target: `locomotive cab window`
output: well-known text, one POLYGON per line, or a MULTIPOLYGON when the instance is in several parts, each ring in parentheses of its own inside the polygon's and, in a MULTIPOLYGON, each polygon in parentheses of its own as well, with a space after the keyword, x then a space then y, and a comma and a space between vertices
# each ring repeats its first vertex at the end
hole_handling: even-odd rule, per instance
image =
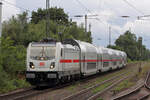
POLYGON ((30 58, 34 60, 50 60, 55 59, 55 57, 56 47, 54 46, 32 46, 30 50, 30 58))

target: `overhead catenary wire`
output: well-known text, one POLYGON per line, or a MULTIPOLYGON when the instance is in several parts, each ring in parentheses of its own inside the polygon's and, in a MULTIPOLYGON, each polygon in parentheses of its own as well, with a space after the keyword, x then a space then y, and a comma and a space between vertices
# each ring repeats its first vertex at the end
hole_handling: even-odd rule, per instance
POLYGON ((10 5, 15 7, 21 10, 29 12, 33 12, 28 9, 26 9, 17 5, 5 0, 0 0, 3 2, 10 5))
POLYGON ((123 1, 135 10, 139 13, 143 15, 144 15, 144 13, 138 9, 133 5, 126 0, 123 0, 123 1))
MULTIPOLYGON (((117 34, 121 35, 121 33, 117 32, 115 28, 113 28, 113 26, 107 23, 103 22, 100 18, 96 17, 95 19, 101 23, 107 26, 108 28, 111 27, 113 32, 115 32, 117 34)), ((85 9, 85 10, 91 14, 93 14, 91 10, 90 10, 85 6, 83 5, 85 4, 81 4, 83 3, 78 0, 76 0, 81 7, 85 9)))
MULTIPOLYGON (((84 5, 84 4, 78 0, 76 0, 79 5, 84 9, 91 14, 94 14, 91 12, 94 12, 90 10, 85 6, 84 5)), ((107 25, 105 26, 110 27, 111 26, 112 28, 113 30, 112 31, 116 29, 113 28, 114 27, 110 25, 102 21, 100 18, 96 17, 95 20, 96 20, 103 24, 103 25, 107 25)), ((117 32, 117 34, 121 34, 119 33, 117 32)), ((116 32, 115 31, 115 33, 116 33, 116 32)))
POLYGON ((92 14, 92 13, 86 6, 85 7, 83 3, 78 0, 76 0, 79 5, 84 9, 90 13, 92 14))
MULTIPOLYGON (((88 13, 93 14, 93 11, 89 10, 83 3, 78 0, 76 0, 79 5, 88 12, 88 13)), ((106 25, 104 22, 97 17, 95 19, 105 25, 106 25)))

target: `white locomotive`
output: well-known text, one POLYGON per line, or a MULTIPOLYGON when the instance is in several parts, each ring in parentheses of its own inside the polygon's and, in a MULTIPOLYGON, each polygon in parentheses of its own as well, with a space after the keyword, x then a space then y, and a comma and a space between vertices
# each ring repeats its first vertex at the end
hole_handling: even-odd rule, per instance
POLYGON ((86 76, 92 75, 97 73, 111 70, 124 67, 126 65, 127 61, 126 62, 127 57, 126 53, 121 51, 106 48, 94 46, 95 45, 86 42, 78 41, 80 40, 67 39, 66 41, 60 42, 51 41, 47 42, 34 42, 29 44, 27 51, 27 62, 26 79, 33 85, 48 85, 54 83, 63 82, 77 78, 77 77, 86 76))

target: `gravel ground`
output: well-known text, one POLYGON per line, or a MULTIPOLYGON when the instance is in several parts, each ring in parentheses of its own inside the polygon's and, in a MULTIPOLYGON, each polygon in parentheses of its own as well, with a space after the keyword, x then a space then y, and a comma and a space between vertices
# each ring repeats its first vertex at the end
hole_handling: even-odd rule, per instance
MULTIPOLYGON (((125 70, 134 70, 135 72, 135 69, 138 70, 138 64, 132 63, 134 64, 128 64, 126 68, 119 70, 109 73, 105 73, 102 75, 96 78, 88 80, 89 81, 83 82, 77 82, 73 85, 63 88, 55 90, 42 94, 41 94, 37 96, 31 97, 25 100, 60 100, 66 97, 79 91, 86 88, 88 85, 91 85, 95 83, 95 81, 96 81, 101 78, 105 77, 114 73, 116 73, 125 70)), ((106 95, 104 95, 106 98, 108 100, 107 98, 110 98, 111 95, 112 97, 112 94, 111 89, 110 91, 106 91, 108 92, 104 94, 106 95)), ((84 96, 88 95, 90 94, 87 94, 84 96)), ((80 100, 82 100, 81 98, 80 100)), ((104 99, 105 100, 105 97, 104 99)))
MULTIPOLYGON (((135 84, 136 83, 133 87, 124 89, 119 92, 120 93, 114 94, 113 89, 113 88, 106 92, 104 93, 106 94, 101 95, 100 99, 101 98, 104 100, 112 100, 109 98, 113 98, 112 97, 119 94, 123 92, 134 88, 135 87, 137 87, 135 86, 141 83, 138 82, 141 82, 142 83, 144 80, 145 77, 141 77, 143 78, 139 80, 143 80, 143 81, 139 81, 136 77, 135 75, 133 78, 132 76, 132 82, 133 80, 135 84)), ((136 72, 138 72, 139 65, 137 64, 132 64, 134 65, 131 64, 130 66, 132 71, 133 70, 136 72), (131 68, 131 66, 132 66, 132 67, 131 68)), ((143 63, 142 66, 146 64, 144 63, 143 63)), ((129 100, 129 99, 122 99, 125 100, 129 100)), ((134 100, 135 99, 131 99, 130 100, 134 100)))

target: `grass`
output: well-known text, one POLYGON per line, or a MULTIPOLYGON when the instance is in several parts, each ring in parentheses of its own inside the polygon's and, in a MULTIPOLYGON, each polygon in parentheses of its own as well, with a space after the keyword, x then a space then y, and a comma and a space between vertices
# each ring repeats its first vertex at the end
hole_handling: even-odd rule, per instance
POLYGON ((107 83, 105 84, 100 86, 95 88, 95 89, 92 90, 92 91, 94 94, 103 90, 112 84, 113 83, 107 83))
POLYGON ((97 98, 99 99, 95 99, 98 100, 104 100, 101 98, 97 98))
POLYGON ((73 91, 76 87, 78 85, 72 85, 68 87, 69 92, 70 91, 73 91))
POLYGON ((76 83, 72 85, 67 88, 69 91, 74 91, 77 87, 78 86, 80 85, 80 82, 74 82, 76 83))
MULTIPOLYGON (((136 70, 135 71, 135 66, 134 68, 133 66, 131 70, 134 70, 128 73, 129 74, 135 72, 136 72, 136 75, 130 79, 127 79, 118 84, 112 91, 116 92, 120 92, 120 91, 130 87, 136 84, 137 80, 136 82, 134 78, 138 78, 138 77, 140 78, 144 76, 146 72, 150 69, 150 63, 146 64, 145 64, 143 68, 142 66, 142 70, 139 74, 138 70, 136 70)), ((129 71, 129 68, 124 68, 124 69, 111 73, 104 75, 101 76, 96 78, 93 82, 91 82, 87 83, 84 87, 83 85, 83 88, 87 88, 91 86, 104 81, 114 76, 118 75, 127 71, 129 71)), ((112 84, 110 81, 109 83, 107 83, 98 87, 94 89, 92 89, 92 91, 94 94, 98 92, 103 90, 112 84)), ((72 91, 76 89, 76 87, 80 84, 75 84, 71 86, 70 85, 69 90, 70 90, 72 91)), ((98 98, 97 100, 103 100, 102 98, 98 98)), ((130 62, 133 63, 138 63, 136 62, 130 62)), ((137 69, 137 66, 136 68, 137 69)))
MULTIPOLYGON (((112 77, 120 74, 125 72, 129 70, 130 69, 123 68, 125 69, 122 69, 118 71, 104 75, 101 76, 96 78, 96 80, 95 78, 93 82, 89 82, 82 87, 83 88, 88 88, 94 85, 102 82, 112 77)), ((116 88, 117 91, 122 89, 123 88, 130 87, 132 84, 131 82, 127 81, 123 82, 118 88, 116 88), (128 85, 129 83, 129 86, 128 85)), ((76 83, 72 85, 67 88, 69 91, 73 91, 77 89, 77 87, 81 84, 77 82, 78 83, 76 83)), ((95 90, 93 91, 103 90, 104 87, 105 89, 108 85, 109 84, 105 84, 104 86, 99 87, 95 90)), ((132 73, 134 71, 133 69, 132 73)))
MULTIPOLYGON (((98 78, 100 77, 98 77, 96 80, 96 81, 89 83, 82 88, 89 88, 89 87, 101 82, 102 82, 112 77, 121 73, 125 72, 127 70, 120 70, 122 71, 118 71, 114 73, 109 74, 103 77, 98 78)), ((77 84, 74 84, 68 87, 68 90, 71 91, 75 90, 78 85, 79 87, 80 83, 75 83, 77 84)))
POLYGON ((128 59, 128 64, 132 63, 136 63, 143 62, 145 61, 136 61, 138 60, 132 61, 128 59))
POLYGON ((6 93, 10 91, 11 91, 22 88, 30 87, 30 84, 28 83, 24 80, 16 79, 12 79, 14 80, 10 80, 6 82, 5 86, 1 87, 0 89, 0 93, 6 93))
MULTIPOLYGON (((97 78, 96 81, 89 83, 83 86, 83 88, 89 88, 91 86, 106 80, 112 77, 121 73, 125 72, 126 70, 123 69, 123 70, 118 71, 104 76, 100 77, 97 78)), ((69 91, 74 91, 80 84, 80 82, 78 82, 72 85, 67 88, 69 91)))
MULTIPOLYGON (((93 92, 94 94, 103 90, 114 83, 111 82, 109 82, 105 83, 105 84, 95 88, 94 90, 93 88, 93 92)), ((118 81, 121 77, 122 79, 122 76, 117 79, 118 81)), ((131 72, 128 72, 129 75, 131 72)), ((122 84, 122 86, 123 86, 123 85, 122 84)))
POLYGON ((149 72, 150 69, 150 62, 144 65, 143 66, 141 72, 137 71, 135 74, 135 76, 134 76, 129 79, 123 81, 119 84, 112 90, 116 93, 117 93, 123 90, 131 87, 135 85, 138 80, 142 78, 145 78, 145 76, 148 70, 149 72))
POLYGON ((87 88, 95 84, 97 84, 106 80, 112 77, 120 74, 121 73, 125 72, 126 70, 124 68, 123 70, 112 73, 105 76, 103 76, 99 78, 96 79, 96 81, 91 83, 84 86, 84 88, 87 88))
POLYGON ((134 85, 135 83, 132 82, 128 79, 123 81, 115 87, 112 91, 116 93, 120 92, 122 90, 130 87, 134 85))
POLYGON ((137 73, 137 77, 140 78, 144 77, 146 74, 150 69, 150 62, 146 64, 142 67, 142 69, 140 73, 138 71, 137 73))

